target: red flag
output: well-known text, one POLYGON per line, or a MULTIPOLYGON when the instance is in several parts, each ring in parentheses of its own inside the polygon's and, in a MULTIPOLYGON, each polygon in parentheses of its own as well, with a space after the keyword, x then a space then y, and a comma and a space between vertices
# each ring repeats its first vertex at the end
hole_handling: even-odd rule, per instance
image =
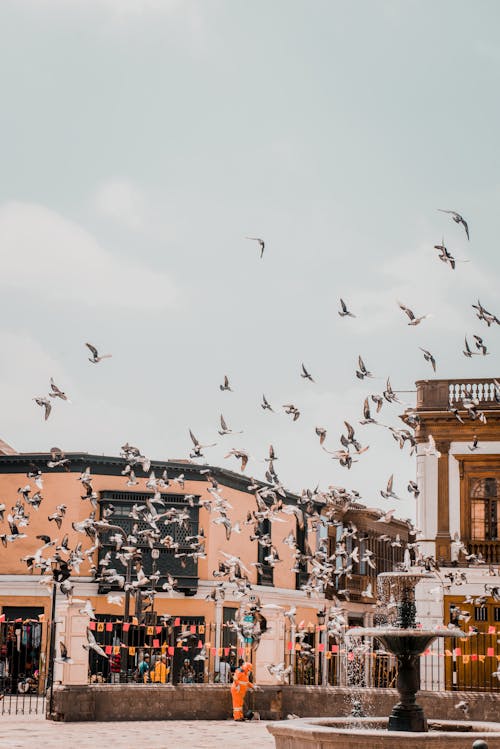
POLYGON ((154 648, 159 648, 160 646, 160 640, 155 638, 154 640, 153 638, 153 642, 152 644, 154 648))
POLYGON ((181 622, 181 621, 180 617, 176 617, 174 620, 174 626, 180 626, 181 622))
POLYGON ((113 626, 112 622, 107 622, 105 626, 105 628, 107 632, 111 632, 113 630, 113 626))
POLYGON ((494 657, 495 655, 495 651, 493 647, 488 647, 487 650, 487 656, 490 657, 494 657))
POLYGON ((123 630, 124 632, 128 632, 130 627, 130 623, 129 622, 125 622, 124 624, 123 622, 123 630))
POLYGON ((173 656, 174 654, 174 647, 172 646, 168 646, 168 655, 173 656))
POLYGON ((88 628, 91 630, 95 630, 96 628, 96 622, 94 621, 90 621, 88 624, 88 628))
POLYGON ((112 653, 112 646, 110 645, 106 645, 105 648, 105 653, 109 655, 110 654, 112 653))

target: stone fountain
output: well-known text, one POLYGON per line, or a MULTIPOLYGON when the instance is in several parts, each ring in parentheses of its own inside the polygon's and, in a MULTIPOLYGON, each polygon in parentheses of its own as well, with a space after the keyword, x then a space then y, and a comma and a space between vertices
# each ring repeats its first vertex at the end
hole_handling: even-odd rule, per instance
POLYGON ((346 638, 375 637, 386 650, 396 656, 398 664, 397 690, 400 698, 388 718, 362 718, 358 717, 301 719, 270 724, 267 729, 275 736, 276 749, 387 749, 400 749, 403 740, 407 749, 452 747, 456 749, 471 749, 473 742, 486 738, 488 749, 500 749, 500 724, 463 721, 427 721, 422 709, 416 702, 416 695, 420 687, 420 656, 439 637, 465 637, 470 635, 455 627, 423 629, 416 622, 415 587, 421 580, 432 577, 428 573, 410 570, 405 572, 382 573, 378 577, 379 596, 387 605, 387 625, 370 628, 360 627, 348 630, 346 638))

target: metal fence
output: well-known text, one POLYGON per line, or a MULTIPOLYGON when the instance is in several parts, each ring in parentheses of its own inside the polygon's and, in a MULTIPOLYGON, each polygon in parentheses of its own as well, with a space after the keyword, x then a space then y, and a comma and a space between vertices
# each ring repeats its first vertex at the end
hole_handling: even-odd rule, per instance
MULTIPOLYGON (((297 632, 293 628, 285 630, 284 664, 288 673, 287 682, 291 684, 387 688, 395 688, 397 677, 397 659, 380 648, 376 640, 367 638, 355 645, 350 641, 329 637, 321 627, 313 627, 297 632)), ((462 638, 440 638, 422 654, 420 662, 421 689, 432 691, 453 691, 500 692, 500 641, 497 634, 480 633, 462 638)))
POLYGON ((19 714, 43 713, 45 708, 45 695, 51 679, 50 654, 50 641, 51 625, 38 619, 20 619, 0 622, 0 714, 12 713, 19 714))
POLYGON ((155 683, 162 684, 231 682, 231 675, 241 659, 252 662, 255 654, 250 647, 237 642, 236 634, 227 623, 218 625, 212 623, 206 624, 202 617, 177 617, 167 623, 158 622, 141 624, 98 616, 98 621, 89 622, 89 627, 105 655, 100 655, 94 649, 89 652, 89 683, 155 683))

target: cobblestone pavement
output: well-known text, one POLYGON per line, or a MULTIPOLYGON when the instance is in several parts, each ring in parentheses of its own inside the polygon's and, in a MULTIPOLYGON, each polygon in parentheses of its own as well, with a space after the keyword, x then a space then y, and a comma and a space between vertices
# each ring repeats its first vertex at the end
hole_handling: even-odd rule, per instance
POLYGON ((142 746, 151 749, 221 749, 241 742, 255 749, 273 749, 274 741, 266 728, 266 723, 255 721, 239 724, 232 721, 169 721, 135 722, 69 723, 56 723, 44 720, 41 716, 13 716, 5 715, 0 717, 0 747, 11 749, 40 749, 100 749, 137 749, 142 746))

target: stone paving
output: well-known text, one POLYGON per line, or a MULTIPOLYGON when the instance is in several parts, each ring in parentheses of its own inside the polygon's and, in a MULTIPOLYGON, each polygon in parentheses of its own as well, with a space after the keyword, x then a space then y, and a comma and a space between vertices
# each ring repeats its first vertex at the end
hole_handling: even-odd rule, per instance
POLYGON ((272 749, 275 742, 268 732, 264 721, 256 721, 237 723, 230 721, 164 721, 142 722, 60 723, 46 721, 42 716, 16 716, 2 715, 0 719, 0 747, 11 749, 33 749, 38 746, 47 749, 137 749, 144 746, 148 749, 223 749, 240 744, 249 745, 254 749, 272 749))

